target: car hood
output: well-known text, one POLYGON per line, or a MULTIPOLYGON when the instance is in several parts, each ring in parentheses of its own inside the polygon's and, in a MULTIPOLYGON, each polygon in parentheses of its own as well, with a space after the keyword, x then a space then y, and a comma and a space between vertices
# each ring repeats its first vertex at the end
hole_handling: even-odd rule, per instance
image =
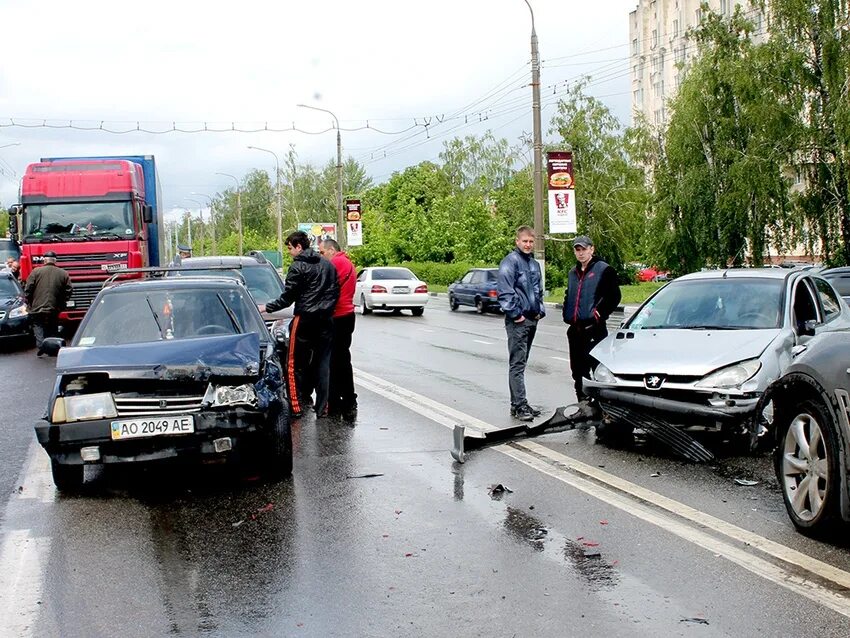
POLYGON ((258 377, 260 368, 260 341, 256 332, 236 335, 220 335, 197 338, 105 346, 79 346, 62 348, 59 352, 57 362, 57 373, 62 374, 85 372, 105 372, 112 378, 169 379, 205 380, 214 377, 258 377))
POLYGON ((745 360, 759 357, 767 347, 780 333, 780 329, 758 330, 714 330, 645 329, 641 330, 620 330, 610 335, 592 350, 592 355, 616 375, 655 373, 663 373, 669 375, 703 376, 722 367, 745 360), (617 338, 618 334, 622 335, 633 334, 633 338, 617 338))
POLYGON ((8 309, 24 304, 24 299, 19 296, 14 296, 12 297, 0 297, 0 308, 4 309, 8 309))

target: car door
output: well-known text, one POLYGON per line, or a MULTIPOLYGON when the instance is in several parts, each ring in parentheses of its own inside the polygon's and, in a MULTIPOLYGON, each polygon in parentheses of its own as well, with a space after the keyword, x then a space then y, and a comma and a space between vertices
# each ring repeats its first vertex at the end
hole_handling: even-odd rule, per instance
POLYGON ((355 305, 360 305, 360 302, 363 297, 364 287, 368 278, 369 273, 369 269, 365 269, 358 272, 355 287, 354 301, 355 305))
POLYGON ((472 304, 470 288, 475 272, 474 270, 469 270, 462 278, 458 284, 456 298, 459 303, 470 305, 472 304))
POLYGON ((822 319, 821 331, 825 331, 846 330, 850 324, 850 320, 846 304, 842 303, 840 298, 828 281, 819 277, 810 277, 816 290, 822 319))
POLYGON ((813 282, 807 277, 798 277, 791 285, 793 286, 790 306, 789 310, 791 325, 797 336, 797 343, 801 344, 807 342, 812 336, 805 334, 807 322, 815 321, 815 333, 821 331, 824 323, 820 306, 813 282))
POLYGON ((487 275, 486 271, 480 270, 475 272, 472 280, 471 291, 471 303, 475 303, 475 298, 486 297, 486 293, 485 286, 486 288, 487 275))

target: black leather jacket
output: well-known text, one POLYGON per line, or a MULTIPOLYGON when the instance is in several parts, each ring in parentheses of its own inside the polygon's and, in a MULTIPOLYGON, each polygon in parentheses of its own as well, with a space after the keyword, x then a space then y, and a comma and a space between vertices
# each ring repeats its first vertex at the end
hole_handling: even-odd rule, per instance
POLYGON ((330 261, 322 258, 314 249, 308 248, 295 257, 287 272, 284 291, 279 298, 266 304, 266 312, 274 312, 294 304, 294 315, 303 317, 331 318, 339 296, 339 289, 336 270, 330 261))

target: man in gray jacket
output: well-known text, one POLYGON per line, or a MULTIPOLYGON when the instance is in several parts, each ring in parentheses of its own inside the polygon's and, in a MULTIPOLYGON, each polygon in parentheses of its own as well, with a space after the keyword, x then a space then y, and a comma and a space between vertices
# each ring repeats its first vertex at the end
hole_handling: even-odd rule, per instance
POLYGON ((71 296, 72 286, 68 273, 63 269, 56 266, 56 252, 48 251, 42 255, 44 265, 34 269, 26 281, 25 292, 29 313, 33 326, 37 349, 37 356, 43 355, 42 348, 43 340, 47 337, 56 336, 59 312, 64 309, 68 300, 71 296))
POLYGON ((541 412, 530 406, 526 396, 524 373, 538 322, 545 314, 540 266, 533 257, 535 236, 533 229, 528 226, 522 226, 516 230, 516 248, 500 262, 497 287, 499 304, 504 313, 509 355, 509 384, 511 400, 511 415, 522 421, 530 421, 541 412))

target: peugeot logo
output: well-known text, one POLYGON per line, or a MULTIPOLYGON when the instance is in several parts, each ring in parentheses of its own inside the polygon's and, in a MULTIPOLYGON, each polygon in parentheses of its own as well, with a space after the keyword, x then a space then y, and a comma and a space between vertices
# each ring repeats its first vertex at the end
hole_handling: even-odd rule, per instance
POLYGON ((163 399, 162 398, 159 402, 159 408, 162 409, 166 409, 168 406, 168 401, 163 399))
POLYGON ((652 390, 656 390, 660 389, 663 384, 665 378, 660 375, 654 374, 647 374, 644 378, 644 383, 646 388, 652 390))

